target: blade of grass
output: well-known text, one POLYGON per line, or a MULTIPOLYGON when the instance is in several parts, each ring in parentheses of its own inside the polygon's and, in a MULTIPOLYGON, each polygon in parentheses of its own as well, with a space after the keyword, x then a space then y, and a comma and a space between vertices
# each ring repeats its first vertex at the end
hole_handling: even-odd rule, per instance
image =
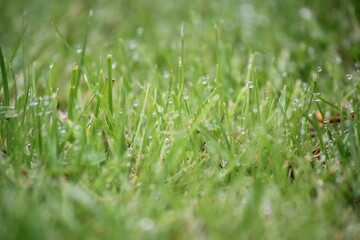
POLYGON ((68 114, 69 119, 73 120, 74 116, 74 110, 76 98, 76 88, 78 76, 78 71, 79 69, 77 65, 75 63, 72 68, 71 83, 71 85, 69 97, 68 114))
POLYGON ((113 104, 112 87, 112 55, 108 55, 107 58, 108 77, 108 83, 107 81, 108 87, 108 102, 110 113, 113 114, 113 104))
MULTIPOLYGON (((76 88, 78 89, 80 82, 80 78, 83 71, 84 64, 85 60, 85 55, 87 44, 89 32, 90 27, 92 18, 92 11, 91 9, 89 15, 88 19, 84 36, 83 44, 82 49, 80 62, 79 71, 76 88)), ((75 91, 76 95, 78 91, 75 91)))
POLYGON ((7 74, 5 64, 5 62, 1 46, 0 47, 0 65, 2 77, 2 84, 4 95, 4 106, 10 106, 10 101, 9 90, 7 74))

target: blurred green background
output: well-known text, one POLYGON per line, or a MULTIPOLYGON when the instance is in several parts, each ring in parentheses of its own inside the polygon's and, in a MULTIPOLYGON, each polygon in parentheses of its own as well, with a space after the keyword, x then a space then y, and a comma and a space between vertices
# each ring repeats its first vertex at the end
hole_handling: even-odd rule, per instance
MULTIPOLYGON (((359 59, 360 30, 359 26, 360 4, 357 0, 279 1, 206 1, 202 0, 192 1, 148 1, 144 0, 126 1, 43 1, 15 1, 3 0, 0 4, 0 40, 6 56, 12 56, 26 27, 23 40, 27 45, 16 55, 12 64, 15 69, 19 69, 24 56, 27 65, 36 62, 38 68, 45 67, 54 62, 59 72, 69 71, 71 64, 79 61, 81 53, 76 54, 77 49, 81 49, 85 36, 89 36, 86 57, 90 59, 87 64, 99 62, 99 57, 114 53, 119 47, 119 39, 124 39, 126 47, 138 62, 138 68, 143 70, 145 62, 157 66, 162 70, 169 70, 176 67, 180 53, 180 27, 184 24, 186 47, 185 57, 189 66, 201 62, 203 67, 213 68, 216 60, 214 51, 215 41, 214 25, 218 28, 223 61, 227 61, 224 65, 230 69, 231 57, 244 57, 249 51, 264 54, 258 60, 270 64, 276 61, 284 61, 282 70, 306 81, 310 73, 316 65, 326 68, 326 64, 336 62, 352 69, 359 59), (90 10, 93 16, 88 24, 90 10), (87 24, 90 25, 88 35, 86 34, 87 24)), ((229 80, 234 77, 228 69, 229 80)))

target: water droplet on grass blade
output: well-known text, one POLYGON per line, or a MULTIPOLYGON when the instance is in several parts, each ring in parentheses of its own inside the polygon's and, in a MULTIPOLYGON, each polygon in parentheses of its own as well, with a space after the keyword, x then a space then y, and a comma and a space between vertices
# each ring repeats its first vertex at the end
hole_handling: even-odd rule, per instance
POLYGON ((246 131, 243 127, 240 131, 241 136, 242 135, 245 135, 246 133, 246 131))
POLYGON ((160 114, 161 113, 164 111, 164 108, 161 106, 157 106, 157 110, 160 114))
POLYGON ((130 50, 131 49, 135 49, 137 46, 135 42, 133 41, 131 41, 129 45, 130 50))
POLYGON ((341 59, 339 56, 335 56, 334 60, 336 64, 340 64, 342 60, 341 59))
POLYGON ((39 100, 37 98, 33 99, 32 101, 30 101, 29 105, 32 106, 37 106, 39 104, 39 100))
POLYGON ((170 78, 170 74, 168 72, 164 72, 163 77, 166 79, 170 78))
POLYGON ((322 96, 321 95, 318 91, 317 93, 315 93, 314 101, 319 102, 321 101, 318 97, 322 96))
POLYGON ((155 227, 155 223, 154 222, 151 218, 145 217, 141 219, 139 223, 141 229, 145 231, 149 231, 153 229, 155 227))
POLYGON ((136 62, 140 60, 140 58, 138 54, 134 54, 136 55, 133 55, 133 60, 136 62))
POLYGON ((346 74, 346 79, 348 80, 352 80, 353 76, 351 73, 347 73, 349 74, 346 74))
POLYGON ((209 79, 210 79, 210 76, 208 75, 204 75, 206 76, 201 77, 201 82, 204 86, 205 85, 207 84, 209 79))
POLYGON ((139 27, 140 28, 137 28, 136 32, 138 36, 141 36, 143 33, 143 28, 139 27))
POLYGON ((262 213, 264 216, 268 216, 272 214, 272 206, 270 202, 265 202, 262 207, 262 213))
POLYGON ((301 17, 302 18, 306 20, 310 20, 312 17, 312 13, 310 9, 308 8, 301 8, 299 11, 299 13, 301 17))

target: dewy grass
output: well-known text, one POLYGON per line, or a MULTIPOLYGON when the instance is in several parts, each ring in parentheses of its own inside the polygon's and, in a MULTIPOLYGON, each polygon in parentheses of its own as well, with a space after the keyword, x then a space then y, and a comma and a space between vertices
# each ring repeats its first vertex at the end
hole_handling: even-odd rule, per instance
POLYGON ((84 1, 64 1, 60 3, 39 0, 21 4, 17 1, 1 3, 0 28, 1 53, 0 62, 2 75, 0 101, 0 239, 357 239, 360 234, 360 185, 359 68, 360 38, 358 34, 359 1, 292 1, 230 0, 225 2, 198 0, 186 0, 168 3, 160 0, 108 1, 99 5, 84 1))

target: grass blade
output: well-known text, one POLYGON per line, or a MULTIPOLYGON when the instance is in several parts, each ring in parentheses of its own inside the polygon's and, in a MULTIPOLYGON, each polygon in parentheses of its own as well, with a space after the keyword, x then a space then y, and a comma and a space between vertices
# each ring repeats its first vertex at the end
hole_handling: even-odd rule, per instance
POLYGON ((0 64, 2 79, 2 83, 4 95, 4 106, 8 106, 10 105, 10 101, 9 90, 7 74, 5 64, 4 58, 1 46, 0 47, 0 64))
POLYGON ((76 97, 76 88, 77 84, 78 72, 79 69, 77 65, 73 65, 72 70, 71 85, 69 97, 68 114, 69 119, 73 120, 74 116, 74 108, 76 97))

